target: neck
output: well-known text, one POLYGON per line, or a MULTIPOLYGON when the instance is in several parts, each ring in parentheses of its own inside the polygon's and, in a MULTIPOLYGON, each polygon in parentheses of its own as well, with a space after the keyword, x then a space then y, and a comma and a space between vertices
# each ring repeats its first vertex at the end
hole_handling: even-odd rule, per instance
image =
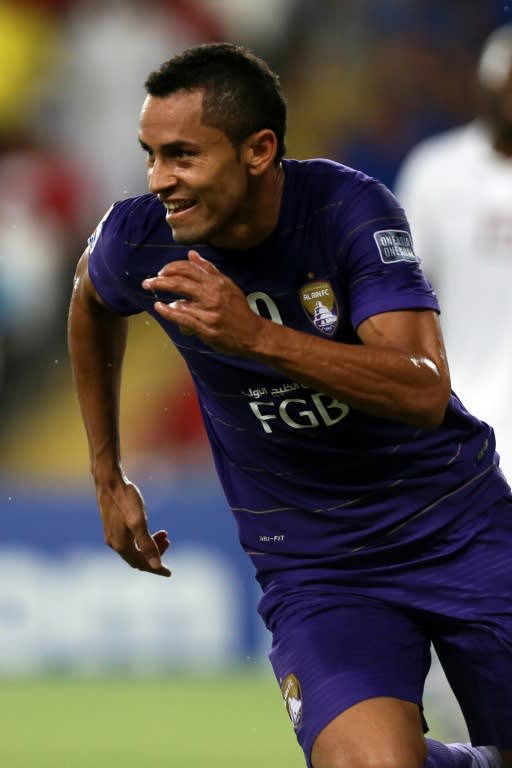
POLYGON ((243 250, 257 246, 271 235, 278 223, 285 176, 283 166, 279 164, 271 167, 262 177, 250 178, 248 187, 247 202, 242 208, 238 221, 232 227, 228 238, 222 238, 223 242, 213 239, 211 244, 225 248, 243 250))

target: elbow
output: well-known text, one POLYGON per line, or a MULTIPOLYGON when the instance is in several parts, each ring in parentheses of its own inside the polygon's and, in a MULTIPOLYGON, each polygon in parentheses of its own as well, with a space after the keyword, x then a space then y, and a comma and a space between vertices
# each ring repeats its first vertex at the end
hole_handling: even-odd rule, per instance
POLYGON ((430 411, 422 416, 422 418, 418 419, 416 424, 421 428, 427 431, 433 431, 439 428, 442 424, 444 420, 446 409, 440 411, 430 411))
POLYGON ((423 429, 431 431, 437 429, 443 424, 450 398, 451 392, 450 388, 447 390, 443 387, 423 400, 423 406, 416 411, 416 425, 423 429))
POLYGON ((424 380, 425 387, 423 391, 423 396, 417 399, 417 403, 416 414, 418 418, 417 425, 426 430, 434 430, 439 428, 443 424, 451 395, 451 382, 448 368, 443 362, 436 364, 433 360, 425 359, 423 362, 430 375, 424 380))

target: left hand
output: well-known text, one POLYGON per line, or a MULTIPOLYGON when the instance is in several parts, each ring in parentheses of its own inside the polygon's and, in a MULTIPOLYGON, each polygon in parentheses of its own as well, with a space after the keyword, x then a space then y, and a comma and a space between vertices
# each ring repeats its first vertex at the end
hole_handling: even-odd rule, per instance
POLYGON ((138 487, 123 475, 116 477, 114 482, 104 483, 98 482, 96 486, 97 501, 103 525, 105 542, 115 551, 132 567, 144 571, 168 577, 172 574, 160 559, 170 545, 167 531, 160 530, 152 534, 149 530, 144 499, 138 487))
POLYGON ((178 294, 186 298, 168 304, 158 301, 154 306, 156 311, 167 320, 176 323, 185 334, 195 334, 215 350, 228 355, 250 356, 251 349, 258 335, 265 331, 266 320, 255 314, 250 308, 242 291, 210 262, 204 259, 192 249, 188 254, 188 261, 182 260, 172 262, 164 266, 156 277, 145 279, 142 284, 144 289, 155 291, 160 290, 178 294))

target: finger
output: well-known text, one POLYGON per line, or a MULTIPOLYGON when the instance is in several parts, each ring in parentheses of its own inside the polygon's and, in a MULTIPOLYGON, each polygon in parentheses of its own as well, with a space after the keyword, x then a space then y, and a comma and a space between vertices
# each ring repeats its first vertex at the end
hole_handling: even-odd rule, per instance
POLYGON ((218 273, 219 271, 215 265, 211 262, 205 259, 195 250, 188 251, 188 256, 189 262, 193 263, 197 265, 202 269, 212 274, 218 273))
POLYGON ((143 282, 143 286, 147 287, 158 285, 157 280, 160 278, 167 278, 180 275, 197 281, 201 280, 205 273, 214 274, 219 274, 219 271, 214 264, 201 257, 197 251, 192 250, 188 252, 188 259, 179 259, 164 265, 155 276, 146 278, 143 282))
POLYGON ((155 277, 167 277, 175 275, 182 275, 200 281, 206 272, 211 271, 206 267, 211 263, 201 258, 197 252, 191 250, 190 254, 196 254, 192 259, 178 259, 163 266, 159 271, 155 277))
POLYGON ((167 531, 163 530, 159 530, 153 534, 153 538, 161 556, 170 546, 170 542, 167 531))
POLYGON ((159 567, 155 568, 151 566, 133 538, 129 538, 123 546, 112 547, 121 557, 125 562, 133 568, 138 570, 168 577, 172 574, 169 569, 161 563, 159 567))
POLYGON ((160 290, 177 294, 183 297, 196 299, 200 297, 204 291, 203 286, 206 280, 211 279, 208 273, 204 270, 198 267, 193 267, 187 264, 185 270, 181 267, 166 274, 146 279, 142 283, 143 289, 157 292, 160 290))
POLYGON ((145 570, 150 570, 154 572, 170 575, 170 571, 162 564, 158 547, 152 536, 146 531, 140 531, 140 533, 134 532, 134 545, 145 562, 146 567, 145 570))
POLYGON ((131 567, 140 571, 162 576, 165 577, 171 577, 171 571, 166 566, 162 564, 159 568, 153 568, 149 566, 147 562, 143 558, 139 559, 137 558, 133 559, 121 555, 123 558, 131 567))
POLYGON ((154 309, 166 319, 178 325, 181 332, 188 336, 198 332, 199 330, 203 313, 197 305, 193 306, 188 300, 178 300, 168 303, 159 301, 154 303, 154 309))

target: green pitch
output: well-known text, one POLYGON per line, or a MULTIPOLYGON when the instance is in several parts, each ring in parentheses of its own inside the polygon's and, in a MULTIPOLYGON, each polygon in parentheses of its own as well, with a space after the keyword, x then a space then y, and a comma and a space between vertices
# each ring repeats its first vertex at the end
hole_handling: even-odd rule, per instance
POLYGON ((215 677, 165 677, 161 680, 130 678, 46 678, 34 680, 17 679, 0 682, 0 766, 11 768, 238 768, 305 768, 302 753, 297 744, 276 683, 268 674, 259 672, 234 674, 215 677))
MULTIPOLYGON (((305 764, 275 682, 267 671, 257 670, 213 676, 164 676, 161 680, 133 677, 122 678, 52 677, 28 680, 24 678, 0 681, 0 766, 7 768, 304 768, 305 764)), ((435 738, 444 738, 433 728, 430 735, 435 738)))

